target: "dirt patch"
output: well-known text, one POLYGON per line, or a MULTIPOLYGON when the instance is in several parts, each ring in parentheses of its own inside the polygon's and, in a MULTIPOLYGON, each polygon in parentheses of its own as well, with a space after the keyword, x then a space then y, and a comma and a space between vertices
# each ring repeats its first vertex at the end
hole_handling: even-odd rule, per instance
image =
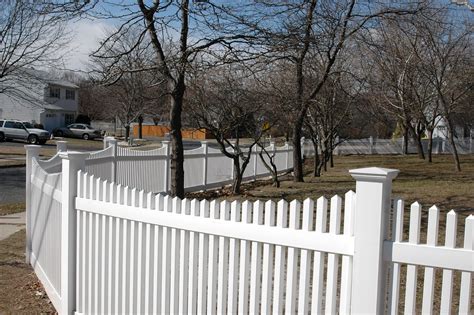
POLYGON ((25 230, 21 230, 4 240, 0 241, 0 314, 12 314, 27 313, 31 314, 46 313, 55 313, 55 310, 47 296, 40 282, 35 275, 31 267, 25 263, 25 257, 24 253, 25 247, 25 230))

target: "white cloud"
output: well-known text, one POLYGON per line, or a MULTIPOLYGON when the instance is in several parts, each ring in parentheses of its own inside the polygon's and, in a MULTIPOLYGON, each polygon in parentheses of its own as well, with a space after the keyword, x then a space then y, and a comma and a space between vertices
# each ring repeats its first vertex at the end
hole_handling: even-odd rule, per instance
POLYGON ((70 52, 66 55, 64 60, 66 68, 73 70, 88 70, 89 54, 98 48, 99 42, 102 38, 104 38, 107 31, 111 26, 103 21, 93 20, 80 20, 70 24, 68 27, 71 33, 71 40, 68 49, 70 52))

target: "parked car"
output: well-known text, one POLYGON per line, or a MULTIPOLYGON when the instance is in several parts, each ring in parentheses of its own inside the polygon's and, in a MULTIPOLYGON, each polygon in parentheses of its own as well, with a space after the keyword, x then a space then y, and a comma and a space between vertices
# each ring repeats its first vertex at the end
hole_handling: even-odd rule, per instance
POLYGON ((17 120, 12 120, 8 119, 6 120, 0 120, 0 142, 12 139, 19 140, 25 140, 31 144, 45 144, 50 137, 50 133, 46 130, 35 128, 32 124, 28 122, 24 122, 17 120))
POLYGON ((59 137, 74 137, 81 138, 85 140, 90 140, 101 137, 102 133, 100 130, 92 128, 90 125, 76 123, 69 125, 66 127, 57 128, 53 130, 53 135, 59 137))

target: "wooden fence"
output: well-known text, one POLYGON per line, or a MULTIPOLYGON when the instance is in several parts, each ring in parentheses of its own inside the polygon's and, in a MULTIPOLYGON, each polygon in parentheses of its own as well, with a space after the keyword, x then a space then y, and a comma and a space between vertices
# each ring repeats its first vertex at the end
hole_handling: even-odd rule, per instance
POLYGON ((228 314, 243 313, 281 313, 375 314, 404 312, 408 315, 419 311, 416 302, 422 300, 422 313, 448 313, 453 310, 462 314, 470 313, 474 264, 474 216, 466 217, 464 247, 456 247, 457 214, 453 211, 447 214, 445 244, 438 243, 439 208, 429 208, 428 231, 420 231, 421 207, 417 202, 410 206, 408 239, 403 236, 404 208, 403 200, 391 200, 391 183, 399 171, 379 168, 366 168, 349 171, 356 181, 356 192, 346 192, 344 200, 336 195, 329 201, 323 197, 315 201, 307 198, 304 202, 268 201, 242 202, 183 200, 122 185, 99 178, 85 171, 89 153, 63 152, 48 162, 37 163, 37 146, 27 146, 28 158, 27 191, 31 193, 31 200, 27 201, 27 259, 33 266, 58 312, 62 314, 123 313, 190 313, 228 314), (37 198, 56 199, 59 204, 58 219, 48 226, 32 224, 34 216, 47 216, 52 211, 49 203, 36 202, 37 198), (45 170, 57 163, 59 158, 61 162, 61 173, 49 173, 45 170), (420 245, 420 233, 427 233, 427 242, 420 245), (59 186, 52 186, 52 177, 61 178, 59 186), (431 308, 439 294, 440 309, 431 308), (436 293, 434 283, 441 283, 441 292, 436 293), (452 276, 456 272, 462 273, 459 280, 452 276), (443 277, 436 277, 436 270, 441 270, 443 277), (39 263, 32 257, 45 257, 39 263), (454 281, 459 290, 454 291, 454 281), (418 275, 423 269, 423 278, 418 275))

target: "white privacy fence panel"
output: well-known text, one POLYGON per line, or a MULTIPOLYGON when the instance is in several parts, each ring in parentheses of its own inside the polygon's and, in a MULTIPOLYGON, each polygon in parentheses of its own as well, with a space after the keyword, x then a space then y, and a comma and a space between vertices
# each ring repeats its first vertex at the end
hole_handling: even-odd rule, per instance
MULTIPOLYGON (((169 142, 165 141, 162 148, 151 150, 134 150, 116 146, 116 140, 107 138, 107 143, 112 145, 103 150, 92 153, 86 161, 86 171, 98 177, 124 185, 153 192, 166 192, 170 190, 171 184, 170 179, 171 163, 169 142)), ((233 160, 224 155, 220 150, 208 147, 207 143, 203 142, 199 148, 184 151, 184 179, 186 191, 195 191, 218 187, 232 183, 233 177, 233 160)), ((271 175, 258 154, 260 149, 254 148, 251 154, 250 160, 244 172, 244 180, 250 180, 271 175)), ((286 145, 277 149, 272 143, 267 149, 270 155, 274 157, 278 172, 285 172, 292 168, 291 146, 286 145)), ((265 160, 269 161, 268 157, 264 155, 265 160)), ((240 160, 241 166, 244 161, 240 160)))
POLYGON ((115 176, 114 171, 114 152, 115 148, 113 146, 109 146, 103 150, 90 153, 89 159, 86 159, 86 171, 95 174, 105 180, 113 180, 114 176, 115 176))
MULTIPOLYGON (((382 139, 370 137, 371 138, 357 139, 349 139, 341 141, 334 150, 335 155, 359 155, 382 154, 404 154, 404 147, 403 138, 393 139, 382 139)), ((433 154, 447 154, 452 153, 452 147, 447 139, 434 138, 432 144, 433 154)), ((474 139, 466 138, 457 138, 455 141, 457 150, 459 154, 470 154, 474 153, 474 139)), ((303 150, 305 156, 313 156, 315 151, 312 141, 306 140, 304 141, 303 150)), ((417 145, 410 140, 408 143, 408 153, 412 154, 417 152, 417 145)), ((427 152, 428 146, 428 140, 423 138, 422 143, 424 151, 427 152)))
POLYGON ((51 300, 55 307, 59 306, 61 287, 61 199, 61 173, 50 173, 44 170, 42 166, 46 166, 46 168, 51 170, 57 168, 57 156, 48 161, 42 161, 32 160, 30 192, 30 214, 28 227, 29 251, 30 261, 36 273, 42 282, 51 300))
MULTIPOLYGON (((281 312, 284 308, 288 313, 316 311, 337 312, 342 306, 345 310, 351 301, 345 292, 350 291, 350 267, 353 250, 353 236, 350 227, 341 230, 342 199, 337 196, 332 198, 329 207, 326 198, 319 198, 317 208, 311 199, 305 200, 302 206, 297 200, 289 204, 283 200, 277 204, 272 201, 262 202, 213 202, 174 198, 144 192, 103 181, 80 171, 78 176, 77 221, 78 258, 77 266, 77 313, 201 313, 220 314, 281 312), (343 275, 347 278, 342 280, 338 265, 342 257, 343 275), (328 260, 327 269, 320 263, 328 260), (312 273, 314 266, 322 271, 312 273)), ((349 192, 346 196, 345 216, 351 219, 354 208, 355 193, 349 192)))

